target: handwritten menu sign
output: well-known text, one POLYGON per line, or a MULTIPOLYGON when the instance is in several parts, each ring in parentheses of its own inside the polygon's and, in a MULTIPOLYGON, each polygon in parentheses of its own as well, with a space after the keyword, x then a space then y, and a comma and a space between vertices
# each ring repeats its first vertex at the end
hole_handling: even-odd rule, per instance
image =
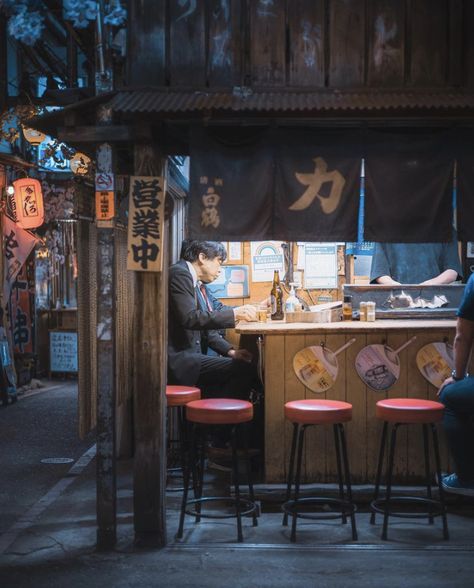
POLYGON ((50 372, 78 372, 77 336, 77 332, 57 331, 50 331, 50 372))

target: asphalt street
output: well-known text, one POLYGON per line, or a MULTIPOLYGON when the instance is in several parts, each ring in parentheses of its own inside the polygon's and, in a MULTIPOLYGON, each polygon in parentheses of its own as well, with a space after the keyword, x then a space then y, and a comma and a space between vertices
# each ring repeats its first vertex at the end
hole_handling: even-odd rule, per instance
POLYGON ((78 438, 77 381, 51 381, 45 383, 45 389, 36 391, 30 395, 20 396, 18 402, 0 409, 0 535, 6 531, 21 515, 33 505, 59 480, 64 476, 71 466, 94 442, 93 434, 82 441, 78 438), (68 463, 42 463, 42 459, 68 458, 68 463))

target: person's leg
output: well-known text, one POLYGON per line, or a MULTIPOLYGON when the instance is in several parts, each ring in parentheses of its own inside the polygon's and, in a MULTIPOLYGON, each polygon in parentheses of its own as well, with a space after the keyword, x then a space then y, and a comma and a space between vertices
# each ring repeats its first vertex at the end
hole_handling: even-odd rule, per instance
MULTIPOLYGON (((203 398, 232 398, 244 400, 249 400, 250 394, 258 378, 256 365, 231 358, 206 356, 202 355, 201 360, 201 368, 199 377, 196 385, 201 389, 203 398)), ((249 431, 249 442, 255 447, 260 445, 259 439, 261 435, 262 424, 255 418, 249 431)), ((214 443, 223 447, 228 440, 228 431, 224 428, 215 430, 214 443)))
POLYGON ((256 370, 254 365, 249 363, 224 357, 203 356, 201 358, 201 367, 199 377, 196 385, 202 389, 203 397, 211 398, 214 397, 224 397, 248 400, 251 388, 256 376, 256 370))
POLYGON ((472 452, 474 445, 474 377, 470 377, 447 386, 441 391, 440 400, 445 406, 443 422, 450 450, 456 465, 456 472, 460 481, 469 483, 474 481, 474 456, 472 452))

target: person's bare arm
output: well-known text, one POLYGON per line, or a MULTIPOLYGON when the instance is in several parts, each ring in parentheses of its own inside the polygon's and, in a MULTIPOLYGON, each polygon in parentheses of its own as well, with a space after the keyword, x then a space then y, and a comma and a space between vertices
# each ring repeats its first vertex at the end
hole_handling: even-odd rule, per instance
MULTIPOLYGON (((474 339, 474 321, 467 320, 459 317, 457 320, 456 331, 453 348, 454 356, 454 364, 456 375, 457 377, 461 378, 466 375, 469 360, 474 339)), ((445 386, 455 381, 452 377, 448 377, 441 386, 438 392, 438 396, 445 386)))
POLYGON ((448 269, 443 272, 437 276, 428 280, 421 282, 421 285, 435 285, 448 284, 456 280, 458 274, 454 269, 448 269))
POLYGON ((401 283, 397 281, 396 281, 391 277, 388 275, 382 275, 384 276, 379 276, 376 280, 377 284, 388 285, 398 285, 401 283))

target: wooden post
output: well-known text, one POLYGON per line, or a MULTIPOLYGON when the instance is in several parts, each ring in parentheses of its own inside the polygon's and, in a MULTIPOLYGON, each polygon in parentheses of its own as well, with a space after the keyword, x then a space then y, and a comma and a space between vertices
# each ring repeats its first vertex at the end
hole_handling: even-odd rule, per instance
MULTIPOLYGON (((154 272, 137 272, 134 315, 134 340, 133 344, 135 361, 134 382, 134 418, 135 446, 134 471, 134 517, 135 541, 137 545, 162 547, 166 545, 166 523, 165 510, 166 488, 166 399, 165 395, 166 377, 167 329, 167 273, 168 227, 166 223, 163 239, 163 251, 165 256, 164 271, 160 273, 154 272)), ((163 161, 150 145, 138 144, 135 148, 135 175, 159 175, 162 169, 163 161)))
POLYGON ((116 426, 115 419, 116 401, 115 378, 115 329, 114 278, 113 274, 114 262, 114 240, 112 228, 98 228, 97 293, 97 372, 98 376, 97 403, 97 503, 97 546, 101 549, 112 549, 116 542, 116 426))
POLYGON ((7 108, 8 94, 7 55, 7 34, 6 17, 2 14, 0 14, 0 114, 7 108))
MULTIPOLYGON (((96 505, 97 515, 97 548, 102 549, 112 549, 116 542, 116 381, 115 360, 116 356, 115 341, 115 280, 114 276, 115 260, 113 221, 101 224, 97 221, 98 228, 97 233, 98 254, 97 265, 97 385, 97 481, 96 485, 97 499, 96 505)), ((100 49, 96 58, 96 94, 110 91, 113 87, 113 78, 109 55, 104 46, 104 33, 102 28, 103 0, 99 1, 99 12, 96 19, 96 41, 100 49)), ((98 144, 96 152, 97 173, 113 174, 113 154, 111 145, 107 143, 98 144)), ((112 121, 112 110, 102 105, 97 112, 97 125, 110 125, 112 121)))

